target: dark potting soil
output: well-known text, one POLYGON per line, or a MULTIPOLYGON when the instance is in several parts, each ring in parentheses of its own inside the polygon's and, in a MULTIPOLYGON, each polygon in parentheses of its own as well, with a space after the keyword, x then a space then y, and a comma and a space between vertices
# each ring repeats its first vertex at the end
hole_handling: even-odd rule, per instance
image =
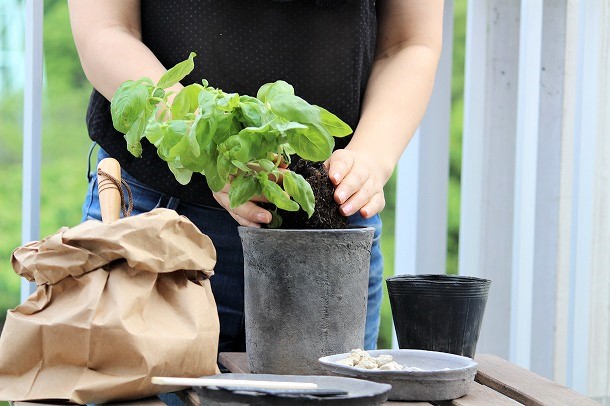
POLYGON ((334 186, 330 180, 328 173, 322 162, 313 162, 301 159, 291 165, 290 169, 304 177, 307 182, 311 185, 315 199, 315 210, 311 217, 307 219, 307 213, 302 210, 292 212, 278 209, 278 213, 282 218, 282 224, 279 228, 286 229, 341 229, 348 228, 348 219, 339 213, 339 206, 334 199, 334 186))

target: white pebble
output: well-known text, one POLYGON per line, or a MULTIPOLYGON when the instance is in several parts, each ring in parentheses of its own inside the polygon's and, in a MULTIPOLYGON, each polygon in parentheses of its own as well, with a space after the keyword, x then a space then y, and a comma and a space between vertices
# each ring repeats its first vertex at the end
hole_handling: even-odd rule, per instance
POLYGON ((360 368, 369 369, 378 369, 377 364, 376 362, 372 360, 364 359, 365 360, 361 360, 356 366, 360 368))
POLYGON ((378 368, 381 370, 403 370, 403 366, 393 361, 391 361, 378 368))
POLYGON ((423 371, 422 369, 415 367, 407 367, 397 363, 391 355, 385 354, 379 355, 377 358, 373 357, 367 352, 361 349, 353 349, 348 357, 344 359, 336 361, 337 364, 372 370, 391 370, 414 371, 423 371))
POLYGON ((393 362, 393 357, 390 355, 383 354, 375 358, 378 366, 380 367, 388 363, 393 362))

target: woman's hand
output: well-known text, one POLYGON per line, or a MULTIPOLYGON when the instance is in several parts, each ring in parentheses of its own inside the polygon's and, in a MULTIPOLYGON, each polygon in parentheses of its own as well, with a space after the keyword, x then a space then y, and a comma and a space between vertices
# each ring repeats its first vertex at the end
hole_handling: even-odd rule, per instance
MULTIPOLYGON (((269 203, 269 200, 263 196, 256 196, 244 204, 234 209, 230 208, 229 194, 230 186, 228 183, 221 191, 212 193, 217 202, 228 211, 231 216, 242 226, 259 227, 263 224, 267 224, 271 222, 272 216, 270 212, 260 207, 255 202, 269 203)), ((281 157, 278 166, 279 176, 269 175, 269 180, 282 184, 282 173, 288 166, 281 157)), ((246 164, 250 169, 259 172, 262 168, 256 164, 246 164)), ((276 154, 274 160, 277 160, 278 156, 276 154)))
POLYGON ((349 216, 359 211, 364 218, 370 218, 382 210, 385 205, 385 200, 383 188, 391 173, 380 163, 376 162, 363 152, 347 149, 341 149, 334 152, 325 164, 329 172, 329 177, 336 188, 334 196, 336 201, 340 206, 340 212, 345 216, 349 216))
POLYGON ((228 211, 231 216, 242 226, 261 228, 261 224, 267 224, 271 222, 272 217, 270 212, 258 206, 255 202, 269 202, 266 198, 259 196, 255 197, 251 200, 233 209, 230 208, 229 197, 229 185, 227 184, 221 191, 212 193, 214 197, 219 204, 228 211))

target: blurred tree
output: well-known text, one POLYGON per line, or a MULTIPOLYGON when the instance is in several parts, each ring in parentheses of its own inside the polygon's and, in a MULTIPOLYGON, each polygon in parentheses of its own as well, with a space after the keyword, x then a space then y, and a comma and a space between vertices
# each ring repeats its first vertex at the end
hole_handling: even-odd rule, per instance
POLYGON ((454 19, 452 75, 452 98, 450 133, 450 173, 448 197, 448 222, 446 271, 450 274, 458 274, 459 234, 460 208, 461 149, 462 141, 463 103, 464 81, 466 21, 467 0, 454 0, 454 19))
POLYGON ((49 85, 54 89, 58 87, 64 89, 88 87, 90 86, 82 70, 80 62, 71 31, 66 1, 61 0, 45 0, 44 29, 44 45, 46 76, 49 85))
POLYGON ((24 58, 24 35, 25 27, 23 2, 19 0, 0 0, 0 92, 4 95, 20 90, 23 85, 24 58))
MULTIPOLYGON (((70 29, 67 3, 63 0, 44 0, 44 36, 45 84, 43 106, 43 153, 41 211, 41 236, 51 234, 63 225, 71 226, 78 223, 80 216, 80 208, 87 184, 85 176, 86 152, 90 142, 87 136, 84 119, 90 87, 82 71, 70 29)), ((21 176, 23 113, 23 80, 12 73, 9 79, 14 86, 11 92, 3 92, 0 101, 0 180, 0 263, 0 325, 4 322, 6 310, 18 304, 20 280, 13 272, 10 265, 10 254, 21 242, 21 176)), ((24 5, 24 0, 0 0, 0 47, 7 43, 21 56, 8 58, 12 72, 22 70, 23 50, 24 5), (2 37, 1 33, 14 32, 16 26, 19 36, 2 37)))

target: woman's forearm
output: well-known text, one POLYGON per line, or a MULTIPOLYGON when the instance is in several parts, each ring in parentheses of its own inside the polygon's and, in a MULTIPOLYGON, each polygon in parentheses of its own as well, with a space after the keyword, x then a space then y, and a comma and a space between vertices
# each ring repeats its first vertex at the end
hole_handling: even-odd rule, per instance
MULTIPOLYGON (((110 100, 117 89, 125 81, 149 77, 155 82, 167 71, 156 57, 141 40, 140 19, 140 2, 135 0, 69 0, 70 18, 73 34, 83 69, 90 83, 103 95, 110 100)), ((171 90, 178 90, 179 86, 171 90)))
POLYGON ((119 29, 109 28, 102 31, 94 38, 89 39, 84 47, 79 47, 79 53, 84 71, 91 84, 110 101, 114 93, 123 82, 129 80, 136 80, 146 76, 156 82, 167 71, 147 47, 141 42, 119 29))
POLYGON ((364 98, 360 122, 352 139, 346 149, 365 152, 370 156, 376 158, 385 176, 385 182, 390 177, 397 162, 413 135, 425 112, 433 86, 440 49, 434 49, 424 45, 405 45, 395 52, 379 56, 374 63, 364 98))
POLYGON ((383 209, 385 200, 383 188, 424 114, 431 92, 441 48, 442 30, 443 0, 376 0, 379 24, 378 29, 376 54, 362 104, 360 121, 354 135, 345 149, 335 151, 327 163, 330 179, 336 187, 335 198, 343 215, 348 216, 358 212, 367 219, 383 209))

